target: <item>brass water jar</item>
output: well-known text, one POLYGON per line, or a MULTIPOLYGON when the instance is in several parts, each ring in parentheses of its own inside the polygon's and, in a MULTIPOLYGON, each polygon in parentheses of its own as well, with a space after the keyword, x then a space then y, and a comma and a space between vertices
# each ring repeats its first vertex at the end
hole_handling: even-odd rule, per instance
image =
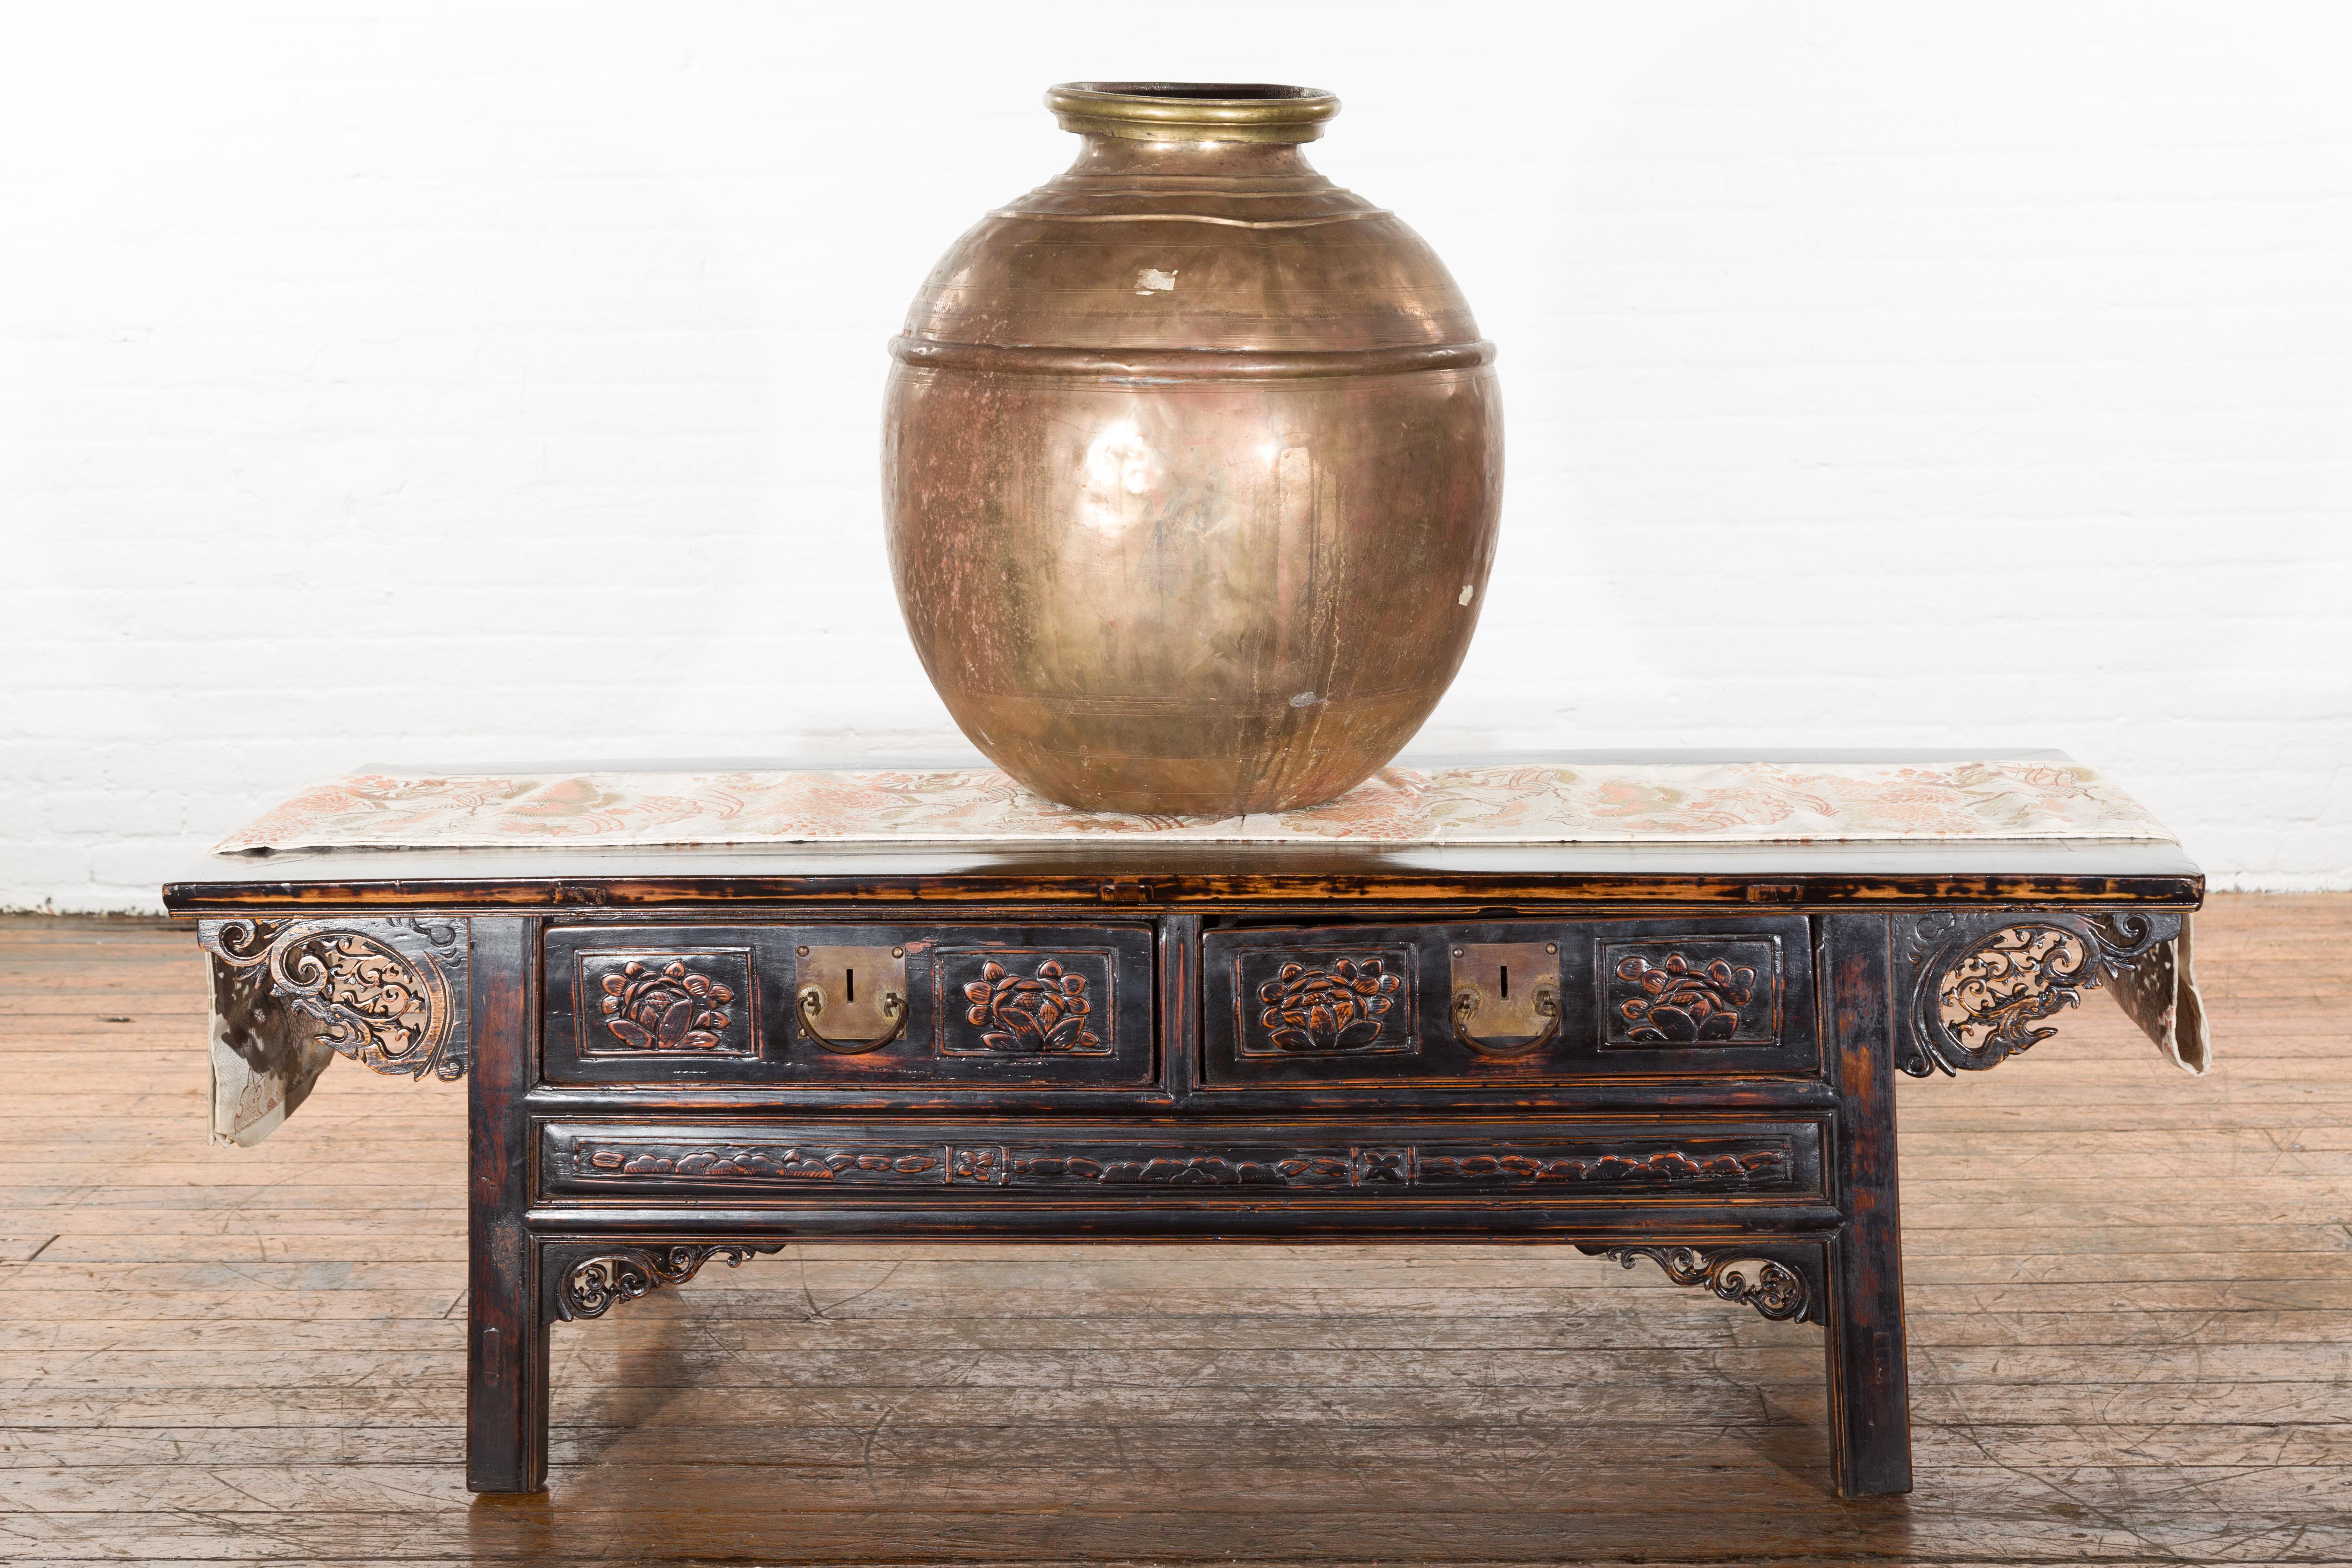
POLYGON ((953 246, 927 279, 891 351, 884 462, 888 543, 899 601, 919 657, 954 719, 981 752, 1036 793, 1086 809, 1221 816, 1323 803, 1365 779, 1412 737, 1455 676, 1474 632, 1496 544, 1503 450, 1493 353, 1443 263, 1402 221, 1315 174, 1300 151, 1339 108, 1328 92, 1266 84, 1079 83, 1052 89, 1045 102, 1083 146, 1066 174, 983 218, 953 246))

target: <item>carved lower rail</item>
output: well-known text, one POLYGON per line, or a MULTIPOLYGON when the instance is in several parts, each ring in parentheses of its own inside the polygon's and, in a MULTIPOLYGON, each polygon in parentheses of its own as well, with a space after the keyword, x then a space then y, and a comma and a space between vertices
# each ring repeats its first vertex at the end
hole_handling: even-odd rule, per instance
MULTIPOLYGON (((1722 1300, 1750 1306, 1768 1321, 1820 1323, 1826 1288, 1823 1250, 1818 1244, 1678 1245, 1604 1242, 1575 1244, 1583 1255, 1612 1259, 1631 1269, 1642 1258, 1656 1263, 1674 1285, 1705 1288, 1722 1300)), ((551 1243, 541 1259, 545 1319, 568 1321, 601 1317, 616 1304, 640 1300, 664 1285, 683 1285, 714 1259, 736 1268, 754 1256, 779 1254, 784 1244, 781 1241, 675 1244, 551 1243)))

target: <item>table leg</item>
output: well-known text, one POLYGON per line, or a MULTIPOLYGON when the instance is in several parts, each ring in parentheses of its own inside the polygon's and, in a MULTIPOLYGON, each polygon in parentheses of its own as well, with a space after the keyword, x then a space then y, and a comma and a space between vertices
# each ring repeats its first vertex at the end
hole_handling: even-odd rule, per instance
POLYGON ((549 1340, 537 1287, 537 1246, 524 1227, 528 1174, 527 1122, 521 1109, 530 1080, 534 973, 532 922, 519 919, 477 919, 471 921, 471 1023, 474 1046, 469 1121, 469 1310, 467 1485, 477 1492, 525 1493, 545 1489, 549 1340))
POLYGON ((1901 1266, 1894 1090, 1894 989, 1888 920, 1878 915, 1832 915, 1823 921, 1823 972, 1829 978, 1830 1039, 1841 1091, 1838 1186, 1848 1218, 1831 1249, 1826 1339, 1833 1470, 1841 1496, 1906 1493, 1912 1486, 1901 1266))

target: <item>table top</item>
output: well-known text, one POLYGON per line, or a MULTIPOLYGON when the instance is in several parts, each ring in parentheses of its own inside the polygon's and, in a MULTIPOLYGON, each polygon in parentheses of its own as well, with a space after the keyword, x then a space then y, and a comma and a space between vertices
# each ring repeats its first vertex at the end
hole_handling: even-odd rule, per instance
MULTIPOLYGON (((695 847, 537 845, 492 848, 321 849, 214 856, 163 889, 172 911, 222 914, 371 909, 510 914, 551 910, 709 910, 766 906, 827 908, 877 902, 956 908, 1094 905, 1110 909, 1242 910, 1267 905, 1540 907, 1664 905, 1737 910, 2009 903, 2193 908, 2202 900, 2203 875, 2177 843, 2154 839, 1946 838, 1861 842, 1601 842, 1454 845, 1188 842, 1106 836, 1073 842, 874 844, 782 843, 695 847)), ((2054 751, 1512 753, 1508 759, 1404 758, 1402 763, 1701 763, 1725 761, 1843 763, 2065 758, 2054 751)), ((660 763, 662 770, 823 767, 796 761, 751 764, 660 763)), ((649 764, 573 763, 569 771, 620 771, 649 764)))

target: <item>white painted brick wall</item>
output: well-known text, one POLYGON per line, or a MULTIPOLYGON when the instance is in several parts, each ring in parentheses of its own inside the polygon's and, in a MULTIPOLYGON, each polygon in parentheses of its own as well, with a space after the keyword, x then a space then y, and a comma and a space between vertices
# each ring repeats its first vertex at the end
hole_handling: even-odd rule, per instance
POLYGON ((945 752, 956 742, 898 627, 879 543, 876 470, 883 347, 931 259, 981 211, 1050 176, 1072 150, 1037 103, 1045 84, 1090 75, 1309 81, 1347 100, 1318 163, 1409 216, 1449 259, 1502 352, 1511 450, 1503 559, 1470 665, 1423 739, 1447 746, 2056 744, 2116 770, 2230 886, 2352 887, 2352 10, 2315 5, 263 5, 10 6, 0 21, 0 905, 139 910, 212 838, 305 783, 364 760, 945 752))

